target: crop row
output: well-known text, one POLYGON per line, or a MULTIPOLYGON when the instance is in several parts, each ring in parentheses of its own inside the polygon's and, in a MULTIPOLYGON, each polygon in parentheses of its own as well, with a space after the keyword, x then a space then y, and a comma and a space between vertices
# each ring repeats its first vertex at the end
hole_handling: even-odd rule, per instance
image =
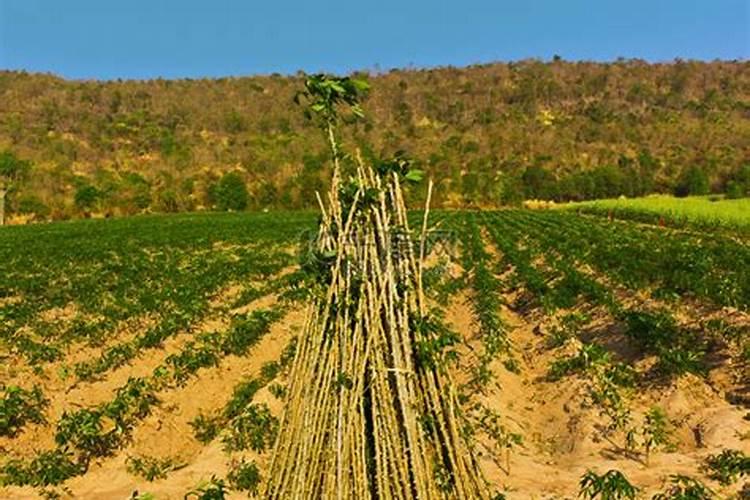
POLYGON ((182 385, 201 368, 217 366, 225 355, 245 355, 283 314, 285 308, 279 307, 274 310, 257 310, 245 317, 236 317, 227 332, 202 334, 197 336, 195 341, 188 343, 179 353, 169 356, 153 371, 152 375, 144 378, 132 378, 123 386, 117 389, 115 397, 110 401, 91 407, 63 413, 56 425, 55 441, 57 445, 56 449, 39 452, 31 460, 11 459, 2 466, 0 482, 9 484, 42 486, 61 482, 73 475, 84 473, 92 458, 110 455, 126 441, 139 421, 150 413, 152 407, 159 402, 158 393, 163 390, 182 385))
POLYGON ((506 331, 506 327, 499 313, 499 307, 504 301, 501 294, 503 284, 495 275, 493 268, 492 257, 486 250, 480 227, 473 217, 469 217, 463 229, 464 234, 463 247, 463 266, 465 271, 469 273, 470 285, 472 289, 471 300, 472 311, 478 325, 478 329, 483 348, 474 377, 477 383, 484 385, 488 382, 491 376, 490 363, 501 353, 510 353, 506 331))
POLYGON ((76 341, 96 345, 102 344, 123 321, 139 317, 156 316, 158 325, 153 328, 156 341, 165 334, 159 330, 179 330, 205 312, 207 299, 224 284, 233 280, 263 279, 292 262, 292 256, 283 249, 292 244, 312 220, 309 216, 292 216, 288 222, 282 217, 259 214, 227 216, 142 217, 131 220, 88 221, 39 227, 8 228, 0 237, 0 341, 0 347, 24 355, 32 364, 59 358, 68 342, 76 341))
MULTIPOLYGON (((533 226, 519 224, 516 219, 506 222, 492 216, 487 222, 495 241, 504 241, 503 246, 512 246, 512 240, 523 241, 524 251, 539 263, 531 273, 525 272, 523 264, 516 267, 516 273, 525 284, 532 283, 535 287, 535 293, 540 294, 547 308, 569 308, 582 301, 596 307, 602 307, 617 321, 624 325, 625 334, 644 352, 656 355, 659 360, 658 368, 665 375, 677 375, 687 372, 702 374, 710 337, 720 325, 702 325, 698 328, 686 328, 679 325, 670 311, 663 307, 646 307, 638 304, 627 307, 620 303, 613 291, 596 277, 579 269, 582 263, 573 255, 564 253, 565 244, 547 234, 533 234, 533 226), (540 272, 536 267, 543 267, 545 274, 549 276, 540 288, 537 277, 540 272)), ((581 315, 574 313, 563 318, 574 319, 581 315)))
MULTIPOLYGON (((73 368, 74 374, 81 380, 90 380, 108 371, 119 367, 134 359, 137 355, 145 350, 160 347, 165 340, 181 331, 187 331, 208 312, 207 302, 203 301, 197 310, 193 311, 194 315, 185 314, 172 317, 138 335, 134 339, 117 343, 105 349, 99 357, 76 363, 73 368)), ((288 282, 286 276, 266 281, 261 287, 250 287, 245 290, 233 306, 244 305, 257 298, 276 292, 288 282)))
POLYGON ((537 239, 549 250, 573 257, 581 263, 585 263, 625 286, 633 288, 652 288, 658 297, 669 298, 694 297, 719 306, 732 306, 744 309, 750 308, 750 247, 733 239, 719 235, 700 235, 645 227, 626 222, 606 221, 553 211, 539 212, 510 211, 497 213, 493 216, 502 221, 512 220, 537 239))

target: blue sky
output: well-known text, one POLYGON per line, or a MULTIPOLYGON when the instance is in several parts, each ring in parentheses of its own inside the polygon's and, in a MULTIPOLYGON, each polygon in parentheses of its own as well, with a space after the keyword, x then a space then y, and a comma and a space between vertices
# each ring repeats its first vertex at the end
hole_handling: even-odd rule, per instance
POLYGON ((676 59, 747 59, 750 55, 750 0, 387 0, 364 2, 334 0, 300 1, 278 0, 0 0, 0 68, 56 73, 69 78, 129 78, 226 76, 277 72, 287 74, 301 70, 345 73, 357 69, 454 65, 515 60, 530 57, 548 59, 557 54, 568 60, 612 60, 621 56, 660 61, 676 59))

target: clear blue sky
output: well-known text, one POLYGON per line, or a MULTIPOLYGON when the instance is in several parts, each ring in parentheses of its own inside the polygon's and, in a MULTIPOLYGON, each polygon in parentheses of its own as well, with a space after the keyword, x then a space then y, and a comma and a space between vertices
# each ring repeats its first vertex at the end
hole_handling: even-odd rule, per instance
POLYGON ((313 71, 348 72, 355 69, 460 65, 536 57, 549 60, 556 53, 569 60, 613 60, 620 56, 662 61, 680 57, 686 59, 748 59, 750 52, 750 0, 375 0, 368 2, 345 0, 0 0, 0 68, 50 72, 71 78, 127 78, 223 76, 278 72, 313 71))

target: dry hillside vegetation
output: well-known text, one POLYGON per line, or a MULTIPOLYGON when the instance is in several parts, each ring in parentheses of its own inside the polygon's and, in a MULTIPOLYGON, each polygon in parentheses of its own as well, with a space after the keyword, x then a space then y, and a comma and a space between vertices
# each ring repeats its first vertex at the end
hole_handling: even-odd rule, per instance
MULTIPOLYGON (((405 149, 435 181, 433 207, 494 206, 532 198, 574 200, 677 191, 687 194, 733 191, 745 196, 750 188, 747 163, 750 126, 746 116, 750 99, 750 62, 677 62, 653 65, 636 59, 604 63, 527 60, 516 63, 361 74, 373 84, 366 118, 343 133, 350 143, 360 146, 366 159, 391 155, 405 149)), ((305 75, 188 80, 120 81, 68 81, 48 75, 0 71, 0 177, 7 176, 12 186, 8 196, 8 216, 15 221, 157 212, 189 211, 204 208, 316 208, 315 191, 325 192, 330 180, 329 156, 314 127, 291 103, 305 75)), ((406 196, 415 207, 423 205, 424 188, 406 196)))

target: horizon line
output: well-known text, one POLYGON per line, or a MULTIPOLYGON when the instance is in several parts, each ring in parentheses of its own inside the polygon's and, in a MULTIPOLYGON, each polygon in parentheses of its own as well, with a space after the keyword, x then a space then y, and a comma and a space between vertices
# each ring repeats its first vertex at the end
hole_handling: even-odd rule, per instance
POLYGON ((530 57, 508 60, 496 60, 463 64, 450 64, 393 66, 388 68, 380 68, 378 62, 371 67, 356 69, 351 69, 346 71, 334 70, 327 71, 323 70, 310 71, 303 69, 298 69, 293 72, 279 71, 236 74, 189 76, 101 77, 82 77, 68 76, 49 70, 38 70, 15 67, 0 67, 0 72, 47 76, 70 82, 97 82, 104 83, 167 81, 220 80, 224 79, 257 78, 291 78, 321 73, 342 76, 361 74, 376 77, 395 72, 414 72, 450 69, 467 69, 497 65, 506 65, 530 62, 539 62, 545 64, 551 64, 557 62, 576 64, 593 64, 608 65, 632 62, 644 63, 651 66, 664 65, 671 65, 681 63, 695 63, 706 64, 723 63, 744 64, 750 61, 747 57, 729 58, 716 57, 712 59, 675 57, 670 59, 656 59, 650 60, 646 58, 618 56, 614 59, 568 59, 557 55, 550 58, 538 57, 530 57))

